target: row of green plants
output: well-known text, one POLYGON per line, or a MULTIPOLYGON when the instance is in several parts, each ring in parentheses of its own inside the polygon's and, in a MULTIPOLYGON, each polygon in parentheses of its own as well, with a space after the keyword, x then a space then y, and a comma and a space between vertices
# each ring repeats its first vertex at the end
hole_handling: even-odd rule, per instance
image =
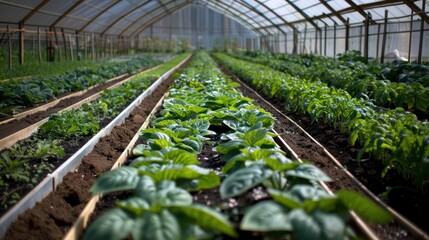
POLYGON ((281 54, 273 56, 266 55, 249 52, 242 52, 236 56, 244 60, 269 66, 274 69, 304 79, 312 81, 320 81, 326 83, 328 86, 346 90, 353 97, 370 100, 376 105, 381 107, 392 108, 401 107, 408 110, 417 110, 423 113, 427 113, 429 106, 429 90, 426 85, 421 85, 429 82, 429 67, 427 66, 397 61, 386 66, 373 62, 367 63, 365 59, 361 56, 359 51, 351 51, 339 55, 337 62, 332 58, 324 56, 306 55, 297 55, 281 54))
POLYGON ((236 59, 227 55, 218 53, 214 56, 235 74, 259 91, 268 96, 272 97, 285 103, 286 111, 300 111, 309 115, 312 121, 322 121, 350 134, 350 144, 355 146, 358 142, 361 147, 356 159, 361 159, 364 153, 368 153, 370 157, 382 161, 385 167, 382 173, 382 177, 392 168, 406 179, 411 179, 419 189, 424 189, 429 178, 429 123, 425 121, 419 121, 415 115, 401 109, 385 110, 379 110, 369 101, 352 97, 345 90, 329 87, 323 82, 297 78, 263 65, 236 59))
POLYGON ((2 212, 17 202, 21 197, 23 190, 31 189, 47 173, 53 170, 55 165, 59 163, 61 159, 66 156, 65 147, 74 147, 78 146, 84 137, 90 137, 96 134, 100 129, 100 124, 117 116, 124 107, 131 102, 152 84, 158 78, 185 58, 187 53, 178 56, 162 65, 154 70, 136 75, 132 80, 116 88, 103 91, 100 98, 92 102, 84 104, 80 108, 51 115, 48 121, 41 126, 35 134, 5 150, 0 153, 0 188, 2 192, 0 199, 0 212, 2 212))
POLYGON ((29 79, 10 81, 4 83, 0 85, 0 117, 16 113, 19 109, 28 108, 40 103, 46 102, 62 94, 82 90, 94 85, 102 83, 114 77, 127 73, 132 73, 140 69, 161 63, 161 61, 150 55, 142 55, 126 59, 123 61, 118 61, 106 62, 102 65, 93 68, 81 67, 67 73, 61 75, 50 77, 34 77, 29 79))
POLYGON ((101 176, 91 188, 92 194, 103 194, 121 191, 131 191, 131 196, 116 202, 116 207, 108 211, 95 220, 85 233, 84 239, 124 239, 130 236, 134 239, 219 239, 223 236, 237 237, 237 232, 232 223, 228 220, 229 216, 222 212, 227 206, 218 206, 214 208, 192 202, 191 193, 203 189, 220 187, 220 199, 237 198, 257 185, 264 185, 272 199, 250 206, 243 212, 244 216, 239 226, 240 230, 260 232, 269 237, 291 237, 295 239, 346 239, 354 234, 346 224, 350 216, 348 211, 353 209, 364 217, 375 222, 389 222, 391 217, 367 199, 352 191, 343 190, 335 195, 329 195, 315 182, 332 180, 312 164, 303 164, 289 160, 274 142, 272 130, 275 120, 268 112, 252 104, 252 100, 242 96, 234 89, 237 85, 224 76, 206 52, 198 52, 190 65, 176 80, 158 116, 151 123, 151 128, 142 131, 140 137, 142 142, 133 149, 134 160, 127 166, 120 167, 101 176), (221 173, 199 166, 198 155, 202 150, 203 144, 212 145, 215 151, 220 153, 225 164, 221 173))

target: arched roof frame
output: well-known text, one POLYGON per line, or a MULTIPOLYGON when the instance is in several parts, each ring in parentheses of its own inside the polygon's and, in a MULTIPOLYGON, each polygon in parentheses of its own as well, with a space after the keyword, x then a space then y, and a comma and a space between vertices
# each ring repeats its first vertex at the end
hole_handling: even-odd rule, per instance
MULTIPOLYGON (((307 22, 317 29, 316 19, 333 17, 345 25, 347 24, 346 18, 350 18, 350 24, 359 23, 366 18, 369 11, 378 16, 378 20, 382 20, 382 14, 377 13, 386 7, 396 8, 396 15, 392 17, 399 19, 409 18, 407 9, 410 9, 417 15, 429 24, 429 18, 427 12, 423 12, 419 4, 423 1, 403 0, 381 0, 377 1, 345 0, 341 3, 331 0, 315 0, 310 7, 305 7, 304 1, 284 0, 289 4, 281 4, 281 0, 175 0, 176 4, 169 4, 170 2, 163 0, 147 0, 143 2, 131 0, 105 0, 101 1, 87 0, 77 0, 64 2, 64 6, 55 9, 55 5, 60 5, 64 1, 56 0, 25 1, 19 0, 0 0, 0 7, 14 9, 19 8, 20 12, 16 15, 9 14, 0 20, 7 24, 16 23, 22 26, 27 25, 55 27, 59 26, 80 31, 86 30, 104 34, 108 32, 112 34, 127 35, 125 29, 130 32, 148 25, 141 22, 142 17, 135 12, 150 1, 159 3, 146 9, 144 14, 152 12, 152 21, 166 15, 164 12, 157 12, 163 9, 171 14, 176 5, 186 2, 206 5, 217 12, 227 14, 257 34, 272 34, 278 32, 285 33, 285 29, 307 22), (283 13, 284 8, 294 8, 295 12, 283 13), (87 13, 94 9, 94 14, 83 14, 85 8, 87 13), (317 11, 317 5, 325 9, 317 11), (111 11, 114 9, 121 9, 125 11, 111 11), (78 20, 73 26, 73 19, 78 20), (112 19, 106 22, 101 19, 112 19), (230 9, 232 5, 236 9, 230 9), (224 7, 230 5, 229 9, 224 7), (45 14, 47 18, 43 18, 45 14)), ((376 23, 374 19, 370 19, 371 23, 376 23)))

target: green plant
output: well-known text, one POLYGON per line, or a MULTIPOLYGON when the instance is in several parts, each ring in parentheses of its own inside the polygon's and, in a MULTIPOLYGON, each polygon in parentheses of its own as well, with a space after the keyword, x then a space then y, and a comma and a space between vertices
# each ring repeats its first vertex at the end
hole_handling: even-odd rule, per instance
MULTIPOLYGON (((229 69, 262 93, 284 102, 287 110, 294 111, 298 110, 309 115, 313 121, 321 120, 334 126, 342 131, 350 133, 350 141, 352 145, 359 143, 363 146, 357 156, 358 160, 364 153, 368 153, 374 158, 382 161, 385 165, 384 171, 380 173, 383 177, 390 169, 395 169, 407 179, 412 179, 420 189, 423 189, 428 179, 428 168, 429 146, 423 136, 429 135, 429 123, 425 121, 419 121, 415 115, 405 111, 401 108, 393 109, 379 109, 366 99, 359 99, 351 97, 349 93, 341 89, 334 89, 319 81, 310 81, 285 74, 261 65, 239 60, 226 55, 218 53, 214 55, 229 69)), ((379 95, 381 99, 390 96, 390 92, 384 88, 376 91, 388 91, 379 95)), ((423 99, 423 95, 415 94, 413 96, 423 99)), ((420 108, 425 108, 426 98, 420 108)))
MULTIPOLYGON (((153 181, 151 177, 145 176, 137 180, 133 197, 117 202, 117 207, 105 213, 94 222, 85 233, 84 239, 123 239, 130 235, 135 239, 158 239, 162 240, 169 239, 173 240, 182 239, 197 238, 203 236, 207 237, 208 233, 217 231, 232 236, 237 236, 231 225, 225 217, 214 210, 203 205, 192 203, 192 196, 186 191, 177 187, 174 181, 153 181)), ((102 189, 99 187, 94 187, 91 191, 95 194, 110 192, 112 188, 102 189)))
POLYGON ((296 240, 311 239, 347 239, 356 237, 350 228, 345 224, 350 218, 350 210, 354 211, 362 217, 371 222, 378 223, 387 223, 391 221, 392 217, 369 200, 358 194, 352 191, 346 190, 340 190, 334 195, 330 195, 320 189, 306 185, 295 185, 290 190, 283 192, 269 188, 268 191, 274 200, 261 202, 247 210, 243 219, 240 224, 240 229, 262 232, 278 237, 282 237, 289 236, 296 240))

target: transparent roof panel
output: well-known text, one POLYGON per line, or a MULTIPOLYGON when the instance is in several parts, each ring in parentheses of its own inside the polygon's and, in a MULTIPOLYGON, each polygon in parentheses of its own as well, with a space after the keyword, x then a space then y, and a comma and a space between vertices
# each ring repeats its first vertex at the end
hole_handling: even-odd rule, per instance
MULTIPOLYGON (((49 26, 67 11, 69 13, 56 26, 74 30, 93 31, 97 33, 116 34, 123 33, 128 36, 140 28, 157 21, 184 6, 192 6, 191 10, 185 13, 193 15, 197 6, 205 5, 217 12, 224 14, 259 34, 273 34, 290 31, 295 28, 302 29, 309 18, 321 28, 325 23, 331 26, 335 23, 342 25, 345 19, 349 19, 351 24, 361 24, 365 20, 365 13, 370 13, 374 21, 383 22, 385 9, 389 14, 389 22, 410 20, 411 8, 402 1, 370 0, 352 0, 348 1, 342 0, 102 0, 67 0, 36 0, 32 1, 26 0, 0 0, 0 23, 18 23, 34 9, 38 6, 42 6, 27 20, 26 25, 32 25, 49 26), (355 6, 357 6, 365 12, 361 15, 355 6)), ((421 8, 424 1, 418 0, 408 2, 421 8)), ((426 1, 426 16, 429 9, 429 1, 426 1)), ((212 19, 220 25, 223 19, 212 19)), ((313 24, 309 23, 307 28, 314 28, 313 24)), ((420 16, 414 16, 416 21, 420 16)), ((184 22, 180 24, 190 24, 184 22)))

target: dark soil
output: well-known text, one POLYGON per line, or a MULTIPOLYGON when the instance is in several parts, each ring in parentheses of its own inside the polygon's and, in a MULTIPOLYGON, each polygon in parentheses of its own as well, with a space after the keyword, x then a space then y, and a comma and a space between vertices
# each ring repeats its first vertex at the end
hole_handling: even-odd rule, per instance
MULTIPOLYGON (((0 139, 10 135, 16 132, 32 125, 39 121, 48 117, 53 114, 86 98, 104 90, 113 85, 129 77, 129 75, 120 78, 113 81, 101 84, 89 90, 83 94, 79 96, 72 97, 62 100, 54 106, 44 111, 37 112, 33 114, 27 116, 21 119, 16 119, 4 124, 0 124, 0 139)), ((35 108, 71 94, 74 92, 68 93, 58 96, 50 101, 46 103, 40 104, 34 107, 25 110, 29 110, 35 108)), ((1 120, 5 119, 0 119, 1 120)))
POLYGON ((92 152, 85 157, 79 167, 66 175, 63 182, 57 188, 57 190, 51 193, 33 208, 27 211, 15 221, 9 229, 4 238, 13 240, 20 239, 32 240, 33 239, 61 239, 68 230, 73 224, 84 207, 91 197, 89 190, 99 175, 104 172, 109 170, 116 160, 124 150, 132 138, 138 130, 152 109, 163 95, 173 80, 171 78, 166 81, 153 93, 142 102, 140 106, 133 111, 122 126, 116 126, 113 130, 111 134, 103 138, 95 146, 92 152))
MULTIPOLYGON (((295 112, 288 112, 282 111, 297 123, 320 143, 355 176, 376 195, 383 193, 388 186, 407 186, 407 181, 403 179, 392 171, 384 178, 381 178, 381 172, 382 166, 380 162, 373 160, 362 162, 358 162, 354 161, 358 148, 350 146, 347 135, 343 134, 332 127, 319 122, 311 123, 310 118, 306 115, 295 112)), ((255 100, 254 104, 262 107, 273 114, 276 119, 275 129, 301 159, 312 162, 318 167, 331 177, 334 181, 328 184, 331 189, 336 190, 345 188, 354 190, 365 194, 359 186, 351 178, 330 159, 323 149, 310 139, 293 123, 275 110, 272 106, 282 110, 284 109, 284 104, 276 100, 265 97, 272 105, 267 104, 261 97, 255 95, 253 91, 242 86, 238 88, 244 95, 255 100)), ((391 191, 389 195, 390 200, 389 205, 408 217, 426 231, 429 231, 429 223, 423 216, 429 215, 429 198, 427 194, 423 194, 407 191, 400 187, 397 191, 391 191), (393 196, 396 192, 397 196, 393 196)), ((395 221, 387 225, 371 225, 378 236, 382 239, 414 239, 407 231, 395 221)), ((236 80, 238 79, 227 70, 223 69, 231 78, 236 80)))

